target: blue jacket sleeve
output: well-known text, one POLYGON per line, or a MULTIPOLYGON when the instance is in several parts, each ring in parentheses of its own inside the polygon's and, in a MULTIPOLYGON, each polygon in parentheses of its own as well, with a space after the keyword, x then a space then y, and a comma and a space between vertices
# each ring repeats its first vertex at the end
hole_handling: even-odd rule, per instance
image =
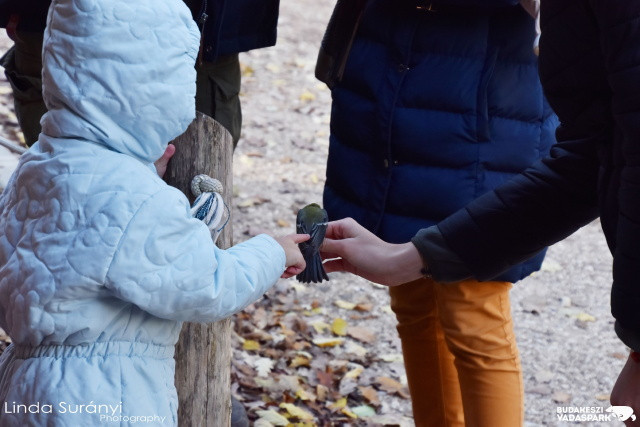
POLYGON ((186 198, 175 189, 169 188, 154 195, 141 207, 129 223, 113 257, 106 279, 106 286, 116 297, 129 302, 160 318, 199 322, 211 322, 227 317, 255 301, 275 283, 285 269, 285 252, 274 239, 266 235, 261 235, 226 250, 219 249, 213 244, 208 229, 201 221, 191 218, 186 198))

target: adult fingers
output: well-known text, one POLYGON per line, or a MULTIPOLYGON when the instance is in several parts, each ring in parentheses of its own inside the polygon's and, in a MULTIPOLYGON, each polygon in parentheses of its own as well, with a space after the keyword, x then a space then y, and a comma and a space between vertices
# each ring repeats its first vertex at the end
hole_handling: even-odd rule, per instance
POLYGON ((345 218, 338 220, 329 222, 326 231, 325 236, 334 239, 342 239, 346 237, 352 237, 348 236, 347 229, 350 224, 355 221, 350 218, 345 218))
POLYGON ((344 241, 331 239, 326 237, 320 247, 320 252, 323 254, 331 254, 335 257, 340 257, 344 255, 345 249, 344 241))
POLYGON ((322 264, 324 268, 327 273, 336 272, 351 272, 352 269, 350 264, 348 264, 345 260, 341 259, 332 259, 322 264))
POLYGON ((320 253, 320 255, 323 261, 326 260, 336 258, 340 258, 340 255, 339 255, 335 253, 326 252, 321 250, 320 253))

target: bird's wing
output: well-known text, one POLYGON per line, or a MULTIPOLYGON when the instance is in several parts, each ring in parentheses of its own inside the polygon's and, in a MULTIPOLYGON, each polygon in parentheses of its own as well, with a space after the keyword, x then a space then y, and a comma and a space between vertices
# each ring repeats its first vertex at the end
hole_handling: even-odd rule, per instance
POLYGON ((322 243, 324 239, 328 223, 324 222, 322 223, 314 223, 311 229, 310 235, 311 237, 310 241, 310 245, 318 249, 322 243))

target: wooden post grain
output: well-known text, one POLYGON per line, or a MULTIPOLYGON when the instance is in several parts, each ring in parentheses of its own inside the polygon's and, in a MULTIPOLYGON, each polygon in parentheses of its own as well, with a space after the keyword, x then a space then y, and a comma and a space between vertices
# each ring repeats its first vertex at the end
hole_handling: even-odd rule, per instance
MULTIPOLYGON (((229 426, 231 408, 230 395, 231 327, 230 318, 210 324, 184 323, 175 353, 176 371, 175 381, 179 399, 178 420, 180 427, 195 426, 229 426)), ((232 187, 232 161, 233 147, 231 135, 224 127, 210 117, 198 113, 196 118, 184 134, 175 139, 176 152, 169 164, 165 177, 167 182, 184 192, 192 202, 193 198, 190 192, 190 180, 198 174, 206 174, 221 181, 224 188, 224 200, 231 207, 232 187)), ((229 248, 232 244, 232 229, 229 221, 217 241, 219 248, 229 248)))

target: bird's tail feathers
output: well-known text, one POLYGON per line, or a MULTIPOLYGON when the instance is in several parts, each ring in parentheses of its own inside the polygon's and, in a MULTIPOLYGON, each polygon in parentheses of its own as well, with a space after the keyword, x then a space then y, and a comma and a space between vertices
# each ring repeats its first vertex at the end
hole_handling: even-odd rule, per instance
POLYGON ((323 266, 321 258, 318 254, 316 254, 301 273, 296 276, 297 280, 303 283, 320 283, 324 280, 330 280, 323 266))

